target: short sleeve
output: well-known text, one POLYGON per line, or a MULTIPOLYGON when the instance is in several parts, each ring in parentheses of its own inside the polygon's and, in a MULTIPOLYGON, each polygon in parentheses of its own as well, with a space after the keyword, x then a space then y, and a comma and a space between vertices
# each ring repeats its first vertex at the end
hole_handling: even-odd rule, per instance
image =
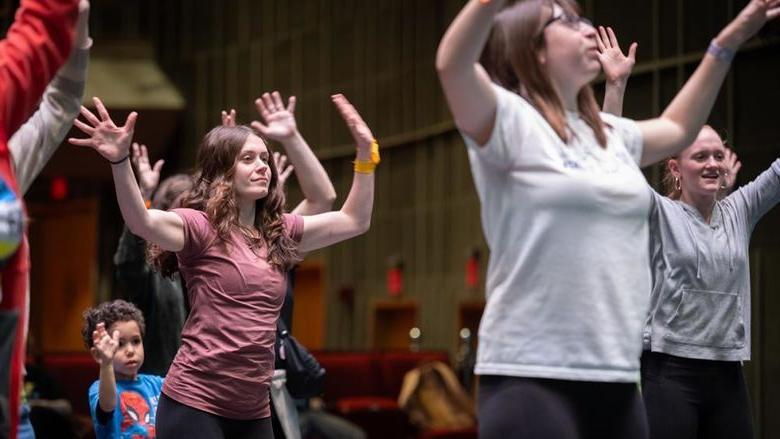
POLYGON ((285 229, 288 234, 296 243, 300 243, 303 233, 303 217, 299 215, 293 214, 284 214, 284 219, 285 229))
POLYGON ((638 166, 640 164, 643 151, 643 139, 641 131, 637 123, 630 119, 619 117, 606 113, 601 113, 602 120, 609 126, 610 134, 620 139, 626 150, 638 166))
POLYGON ((182 250, 177 252, 177 256, 184 261, 200 255, 213 240, 216 235, 216 232, 209 221, 205 212, 193 209, 180 208, 170 210, 179 215, 183 222, 184 234, 184 246, 182 250))
POLYGON ((465 134, 461 133, 467 146, 476 153, 475 157, 501 169, 508 169, 514 166, 518 161, 519 148, 525 136, 525 127, 529 126, 531 115, 535 111, 531 105, 518 95, 492 83, 496 98, 496 112, 494 124, 489 140, 483 145, 479 145, 476 141, 465 134))

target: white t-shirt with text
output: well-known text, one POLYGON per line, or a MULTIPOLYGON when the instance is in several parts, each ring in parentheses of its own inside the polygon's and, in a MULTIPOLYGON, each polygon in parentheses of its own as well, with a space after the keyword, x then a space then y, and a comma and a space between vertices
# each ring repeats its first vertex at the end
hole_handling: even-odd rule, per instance
POLYGON ((643 323, 646 315, 651 285, 648 250, 648 216, 651 203, 650 190, 638 166, 642 151, 642 135, 635 122, 603 113, 601 117, 607 125, 608 145, 602 149, 589 126, 574 111, 566 114, 573 139, 566 145, 534 107, 520 96, 495 85, 497 104, 496 122, 489 141, 481 147, 465 136, 472 172, 480 201, 483 230, 490 250, 486 290, 487 302, 480 326, 476 374, 607 382, 638 382, 643 323))

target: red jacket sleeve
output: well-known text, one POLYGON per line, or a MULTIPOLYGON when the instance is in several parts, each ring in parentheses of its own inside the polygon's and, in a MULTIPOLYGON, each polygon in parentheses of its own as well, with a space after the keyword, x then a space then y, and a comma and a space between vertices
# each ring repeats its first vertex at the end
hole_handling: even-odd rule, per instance
MULTIPOLYGON (((78 0, 22 0, 14 21, 7 34, 6 39, 0 42, 0 125, 4 135, 10 137, 29 117, 36 107, 46 87, 61 66, 66 61, 73 44, 75 23, 78 15, 78 0)), ((4 138, 0 149, 8 148, 4 138)))

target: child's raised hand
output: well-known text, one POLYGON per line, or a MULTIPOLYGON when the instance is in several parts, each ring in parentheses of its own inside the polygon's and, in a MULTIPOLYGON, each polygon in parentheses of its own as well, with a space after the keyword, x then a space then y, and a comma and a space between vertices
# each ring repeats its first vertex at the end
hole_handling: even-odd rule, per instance
POLYGON ((92 354, 101 365, 112 362, 119 345, 119 331, 116 329, 110 337, 105 328, 105 324, 100 321, 92 335, 93 341, 93 346, 90 350, 92 354))

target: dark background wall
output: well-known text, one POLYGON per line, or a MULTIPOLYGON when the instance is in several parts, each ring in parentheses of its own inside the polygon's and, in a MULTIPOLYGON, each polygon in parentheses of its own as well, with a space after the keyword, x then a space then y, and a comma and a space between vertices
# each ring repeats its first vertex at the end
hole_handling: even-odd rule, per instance
MULTIPOLYGON (((480 229, 479 212, 462 141, 453 128, 433 68, 436 46, 443 32, 464 2, 459 0, 324 0, 199 2, 182 0, 157 2, 149 27, 160 61, 189 99, 188 134, 200 134, 216 122, 219 109, 235 105, 242 117, 254 116, 250 101, 262 91, 276 89, 299 97, 299 120, 302 131, 323 160, 342 198, 352 181, 349 163, 352 152, 347 133, 327 100, 331 92, 342 92, 352 99, 385 147, 382 166, 378 173, 375 215, 371 231, 365 236, 320 252, 327 271, 326 346, 333 348, 369 347, 371 302, 386 296, 384 283, 388 256, 405 261, 405 296, 418 300, 424 347, 448 348, 454 345, 458 304, 480 295, 463 284, 464 259, 476 247, 486 252, 480 229), (340 300, 340 289, 352 287, 357 292, 352 304, 340 300)), ((613 25, 625 49, 631 41, 639 41, 638 62, 628 90, 624 115, 637 119, 658 115, 694 69, 709 41, 746 2, 729 0, 590 0, 582 3, 584 11, 597 24, 613 25)), ((739 183, 750 181, 777 157, 780 95, 780 32, 776 23, 749 44, 738 57, 709 121, 723 135, 744 161, 739 183)), ((780 418, 770 416, 780 408, 780 325, 774 317, 780 311, 778 262, 780 213, 776 209, 756 228, 751 246, 755 321, 753 337, 755 359, 746 367, 762 437, 780 436, 780 418)), ((657 166, 646 173, 655 185, 660 180, 657 166)))

